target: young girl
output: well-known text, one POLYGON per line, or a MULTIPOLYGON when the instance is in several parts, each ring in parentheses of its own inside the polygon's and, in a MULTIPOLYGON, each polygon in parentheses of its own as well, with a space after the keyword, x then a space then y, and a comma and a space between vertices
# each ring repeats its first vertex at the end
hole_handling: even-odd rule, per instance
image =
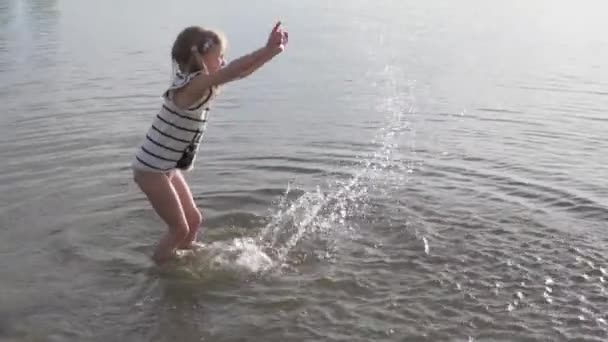
POLYGON ((168 226, 168 232, 160 239, 152 259, 159 265, 173 256, 177 249, 193 248, 196 244, 197 231, 203 217, 198 209, 188 185, 181 171, 191 171, 206 125, 210 103, 222 84, 242 78, 249 75, 283 51, 287 41, 287 32, 282 31, 279 21, 272 30, 264 47, 241 57, 224 66, 224 54, 226 42, 223 36, 216 32, 195 26, 184 29, 177 37, 173 45, 171 54, 177 70, 173 84, 163 94, 163 103, 135 156, 132 165, 135 181, 147 197, 156 212, 168 226))

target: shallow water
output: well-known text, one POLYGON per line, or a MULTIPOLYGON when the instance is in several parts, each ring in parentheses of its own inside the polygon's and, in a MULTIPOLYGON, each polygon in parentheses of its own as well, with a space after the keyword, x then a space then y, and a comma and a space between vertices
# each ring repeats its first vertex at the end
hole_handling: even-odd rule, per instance
POLYGON ((213 5, 192 1, 169 7, 159 2, 0 0, 0 95, 5 111, 0 117, 0 192, 0 341, 496 341, 600 341, 608 339, 607 249, 608 193, 607 169, 608 73, 600 64, 608 59, 606 5, 596 1, 573 4, 544 1, 485 2, 348 1, 270 2, 254 6, 242 0, 213 5), (196 200, 205 214, 204 249, 161 269, 152 267, 148 256, 164 228, 131 181, 129 162, 159 104, 159 97, 170 78, 169 48, 178 29, 193 23, 222 28, 230 40, 230 59, 262 44, 267 31, 278 16, 286 21, 291 39, 288 51, 251 78, 226 87, 216 105, 195 170, 187 176, 196 200))

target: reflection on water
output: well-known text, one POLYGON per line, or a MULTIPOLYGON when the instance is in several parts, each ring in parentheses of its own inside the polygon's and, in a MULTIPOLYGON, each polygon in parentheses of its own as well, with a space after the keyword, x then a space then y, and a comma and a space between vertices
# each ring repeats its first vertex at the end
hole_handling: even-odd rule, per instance
POLYGON ((59 17, 58 5, 56 0, 42 1, 16 1, 6 0, 1 3, 0 23, 2 30, 0 37, 2 45, 2 64, 5 68, 0 70, 5 71, 14 71, 22 73, 40 68, 51 67, 55 64, 54 56, 57 51, 57 28, 59 17), (9 59, 12 63, 13 70, 7 70, 9 59))

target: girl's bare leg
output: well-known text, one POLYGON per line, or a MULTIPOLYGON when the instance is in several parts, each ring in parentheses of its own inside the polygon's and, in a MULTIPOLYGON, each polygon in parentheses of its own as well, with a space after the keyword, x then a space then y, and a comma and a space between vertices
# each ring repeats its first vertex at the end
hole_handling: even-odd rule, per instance
POLYGON ((136 171, 134 175, 135 181, 146 195, 152 206, 156 212, 168 226, 168 232, 162 237, 157 246, 152 259, 158 264, 163 263, 172 257, 178 247, 189 235, 189 226, 178 193, 172 184, 168 174, 136 171))
POLYGON ((188 224, 189 233, 177 248, 192 248, 197 238, 197 233, 202 221, 202 215, 195 202, 190 189, 181 171, 177 170, 172 173, 171 182, 178 195, 184 213, 188 224))

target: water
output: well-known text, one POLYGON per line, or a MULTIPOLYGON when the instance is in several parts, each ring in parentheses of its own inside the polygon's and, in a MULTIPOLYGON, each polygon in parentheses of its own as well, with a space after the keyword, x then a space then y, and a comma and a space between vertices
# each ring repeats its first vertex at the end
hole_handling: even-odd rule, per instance
POLYGON ((604 3, 589 1, 578 3, 539 1, 353 1, 266 2, 255 6, 241 0, 212 4, 193 0, 171 6, 158 2, 0 0, 0 95, 5 113, 0 116, 1 202, 0 211, 0 340, 23 341, 554 341, 578 340, 601 341, 608 337, 607 249, 608 191, 605 131, 608 127, 608 69, 601 67, 608 56, 604 3), (288 24, 291 41, 287 52, 251 78, 227 87, 215 107, 201 155, 188 179, 205 216, 204 249, 164 269, 153 268, 148 257, 164 228, 131 181, 128 163, 158 104, 158 97, 170 79, 169 48, 178 29, 195 22, 221 28, 230 40, 230 58, 263 44, 266 31, 279 16, 288 24))

